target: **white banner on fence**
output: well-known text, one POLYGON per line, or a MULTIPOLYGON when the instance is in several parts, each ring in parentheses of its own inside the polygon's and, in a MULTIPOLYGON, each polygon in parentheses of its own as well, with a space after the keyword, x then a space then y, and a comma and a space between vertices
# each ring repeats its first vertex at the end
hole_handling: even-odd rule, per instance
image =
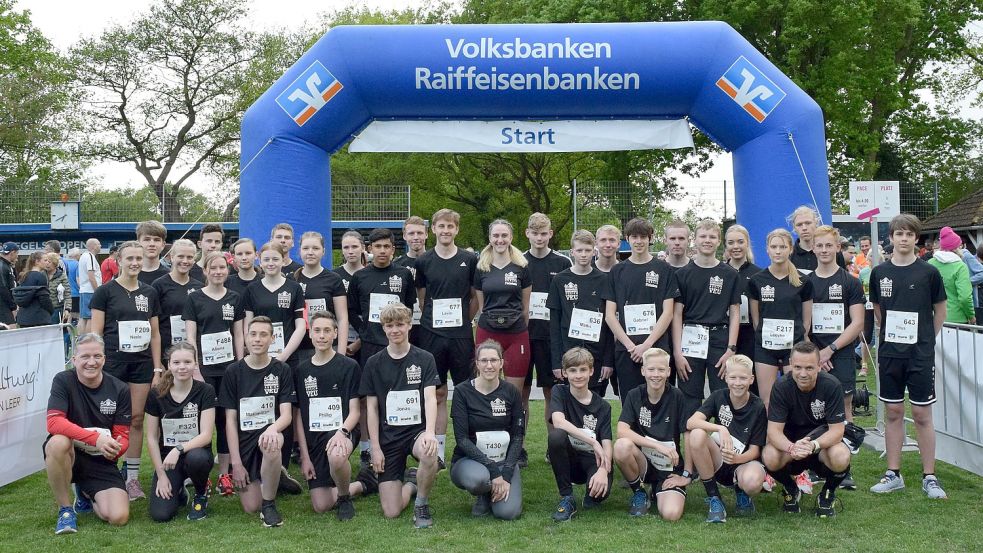
POLYGON ((0 487, 45 468, 41 447, 47 435, 46 426, 46 412, 52 380, 56 374, 64 369, 64 347, 62 329, 57 325, 0 332, 0 460, 0 487))
POLYGON ((944 326, 937 340, 935 353, 937 402, 933 406, 933 420, 937 433, 936 458, 983 476, 983 358, 983 333, 944 326))
POLYGON ((350 152, 451 152, 468 153, 491 152, 563 152, 693 148, 694 144, 688 123, 685 119, 673 120, 575 120, 553 121, 374 121, 351 142, 350 152))

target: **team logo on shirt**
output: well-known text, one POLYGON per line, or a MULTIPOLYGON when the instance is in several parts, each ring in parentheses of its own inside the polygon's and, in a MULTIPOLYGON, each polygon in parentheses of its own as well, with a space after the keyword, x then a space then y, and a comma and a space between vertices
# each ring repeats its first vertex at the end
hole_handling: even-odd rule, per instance
POLYGON ((765 302, 766 301, 771 302, 775 301, 775 287, 767 285, 762 287, 760 292, 761 296, 761 301, 765 302))
POLYGON ((722 293, 723 283, 724 282, 722 278, 718 276, 714 276, 709 279, 709 294, 719 295, 722 293))
POLYGON ((279 381, 278 377, 274 374, 270 374, 263 378, 264 392, 267 394, 277 394, 279 391, 279 381))
POLYGON ((718 419, 722 426, 729 427, 733 419, 733 413, 729 405, 723 404, 725 405, 721 405, 718 411, 718 419))
POLYGON ((290 292, 285 291, 277 294, 277 302, 279 308, 289 308, 291 303, 292 296, 290 292))
POLYGON ((395 293, 401 293, 403 284, 403 281, 401 277, 397 275, 393 275, 389 277, 388 282, 390 290, 395 293))
POLYGON ((110 399, 106 399, 99 403, 99 409, 101 414, 108 415, 112 415, 116 413, 117 407, 117 403, 110 399))
POLYGON ((650 427, 651 423, 651 412, 648 408, 643 406, 639 410, 639 416, 638 420, 640 425, 646 427, 650 427))
POLYGON ((136 310, 144 312, 149 312, 149 302, 147 297, 139 293, 134 299, 136 310))
POLYGON ((199 405, 193 402, 189 402, 183 407, 182 414, 184 418, 197 418, 199 414, 199 405))
POLYGON ((491 410, 493 416, 506 416, 506 402, 500 398, 496 398, 490 402, 490 406, 491 410))
POLYGON ((658 288, 659 284, 659 278, 660 276, 655 270, 646 272, 645 277, 645 286, 648 287, 658 288))
POLYGON ((417 384, 421 383, 422 379, 422 369, 419 365, 413 364, 406 368, 406 376, 407 384, 417 384))
POLYGON ((349 283, 351 282, 347 279, 342 279, 343 284, 346 291, 347 292, 349 288, 349 283))
POLYGON ((304 379, 304 384, 306 393, 308 397, 316 397, 318 393, 318 385, 316 377, 311 375, 304 379))
POLYGON ((834 284, 828 287, 828 295, 830 300, 842 300, 842 286, 838 284, 834 284))
POLYGON ((518 279, 516 273, 510 271, 504 274, 504 284, 508 286, 518 286, 518 279))
POLYGON ((886 277, 879 281, 880 287, 880 296, 883 297, 888 298, 892 297, 893 287, 893 281, 886 277))
POLYGON ((306 294, 306 289, 307 283, 303 282, 299 282, 302 288, 302 292, 305 294, 306 294))
POLYGON ((579 292, 578 285, 574 282, 570 282, 564 285, 564 290, 565 296, 568 301, 577 301, 579 296, 579 292))
POLYGON ((416 274, 416 268, 412 266, 411 266, 406 267, 409 269, 414 280, 415 280, 416 274))
POLYGON ((815 399, 810 405, 811 412, 814 418, 819 419, 823 419, 825 416, 825 409, 826 405, 825 402, 818 399, 815 399))
POLYGON ((583 418, 583 426, 584 428, 593 432, 596 431, 597 423, 597 418, 591 414, 586 414, 583 418))
POLYGON ((194 292, 197 290, 193 288, 189 288, 187 291, 187 293, 189 296, 194 292))
POLYGON ((222 306, 222 314, 223 320, 227 320, 229 321, 233 320, 234 316, 234 307, 231 303, 227 303, 222 306))

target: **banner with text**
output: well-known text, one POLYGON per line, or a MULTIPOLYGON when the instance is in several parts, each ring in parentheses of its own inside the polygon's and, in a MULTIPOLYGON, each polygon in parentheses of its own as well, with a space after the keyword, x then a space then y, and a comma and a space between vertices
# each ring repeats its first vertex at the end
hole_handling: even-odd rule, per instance
POLYGON ((499 152, 566 152, 693 148, 693 141, 688 122, 684 119, 672 120, 576 120, 554 121, 374 121, 354 139, 349 148, 350 152, 445 152, 468 153, 499 152))
POLYGON ((46 426, 46 412, 52 381, 56 374, 64 369, 64 346, 61 326, 48 326, 0 332, 0 459, 4 460, 0 465, 0 487, 43 469, 44 465, 41 447, 47 435, 46 426))

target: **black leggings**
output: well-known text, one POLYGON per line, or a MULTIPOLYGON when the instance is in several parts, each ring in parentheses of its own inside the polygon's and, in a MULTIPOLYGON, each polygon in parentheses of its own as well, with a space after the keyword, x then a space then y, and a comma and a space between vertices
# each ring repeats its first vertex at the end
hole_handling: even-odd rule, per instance
POLYGON ((180 495, 186 478, 190 478, 195 488, 195 493, 201 495, 206 494, 208 477, 213 465, 213 457, 210 448, 195 448, 184 452, 175 468, 165 471, 170 482, 172 492, 170 500, 161 498, 156 493, 158 478, 155 470, 150 490, 148 511, 152 519, 158 522, 165 522, 173 519, 182 505, 180 495))
MULTIPOLYGON (((225 410, 223 407, 216 405, 215 412, 216 445, 218 454, 228 454, 229 450, 227 441, 225 419, 226 421, 225 410)), ((216 375, 214 376, 204 376, 205 382, 212 386, 218 395, 222 389, 223 375, 216 375)))
MULTIPOLYGON (((597 470, 596 460, 594 454, 575 450, 568 440, 569 436, 565 431, 553 428, 548 434, 548 448, 550 459, 550 464, 561 496, 573 495, 572 484, 586 484, 597 470)), ((609 472, 608 479, 608 490, 604 496, 594 500, 600 502, 607 498, 611 491, 611 485, 613 481, 613 475, 609 472)), ((585 490, 585 496, 589 493, 585 490)))

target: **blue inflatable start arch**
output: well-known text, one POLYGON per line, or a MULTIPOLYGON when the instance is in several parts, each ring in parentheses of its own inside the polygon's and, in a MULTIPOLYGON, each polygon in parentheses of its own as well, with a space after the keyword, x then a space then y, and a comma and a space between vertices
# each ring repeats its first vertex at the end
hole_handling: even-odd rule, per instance
POLYGON ((374 120, 489 120, 666 119, 684 117, 722 146, 733 153, 737 220, 750 230, 759 259, 766 259, 763 238, 771 229, 786 226, 785 217, 801 204, 815 204, 824 220, 829 221, 830 205, 823 117, 819 106, 730 26, 720 22, 675 23, 387 26, 340 26, 329 31, 284 74, 246 113, 242 123, 240 233, 261 243, 278 221, 331 236, 330 155, 374 120))

